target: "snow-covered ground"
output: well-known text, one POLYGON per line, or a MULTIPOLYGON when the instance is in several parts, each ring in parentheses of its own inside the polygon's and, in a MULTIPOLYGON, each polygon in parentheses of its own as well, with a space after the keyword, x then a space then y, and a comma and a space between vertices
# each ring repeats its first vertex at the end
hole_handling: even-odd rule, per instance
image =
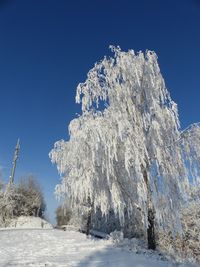
POLYGON ((20 217, 12 219, 10 223, 7 228, 15 228, 19 229, 20 228, 31 229, 31 228, 35 229, 39 229, 43 228, 46 229, 51 229, 54 227, 51 224, 44 220, 38 217, 24 216, 20 216, 20 217))
POLYGON ((126 248, 116 248, 110 240, 101 240, 88 238, 83 234, 73 231, 64 231, 53 229, 5 229, 0 231, 0 266, 3 267, 15 266, 22 267, 62 267, 66 266, 87 267, 134 267, 168 267, 177 266, 170 262, 159 259, 156 257, 149 254, 137 254, 132 251, 130 251, 126 248))

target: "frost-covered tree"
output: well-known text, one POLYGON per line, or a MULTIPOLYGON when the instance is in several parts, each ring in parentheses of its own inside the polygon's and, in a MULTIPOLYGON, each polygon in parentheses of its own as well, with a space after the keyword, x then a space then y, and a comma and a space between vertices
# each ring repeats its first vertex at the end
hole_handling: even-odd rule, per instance
POLYGON ((52 162, 56 163, 62 178, 61 184, 57 185, 56 190, 57 195, 62 196, 67 193, 73 205, 88 203, 93 211, 100 209, 103 216, 107 216, 112 209, 117 217, 124 226, 125 214, 131 214, 140 219, 150 248, 155 248, 155 228, 167 228, 179 229, 180 223, 178 212, 181 202, 187 199, 187 193, 189 189, 189 178, 197 183, 199 179, 197 168, 200 151, 199 128, 195 126, 196 130, 181 132, 178 117, 177 106, 171 99, 166 87, 157 62, 157 55, 151 51, 135 53, 132 49, 127 52, 121 51, 119 47, 111 47, 114 53, 114 57, 106 58, 99 62, 89 71, 86 81, 78 85, 77 89, 76 102, 82 104, 82 115, 71 121, 69 128, 70 140, 66 141, 62 140, 57 142, 50 154, 52 162), (195 135, 197 140, 191 139, 190 134, 195 135), (188 165, 192 168, 188 177, 188 165), (191 154, 194 161, 190 162, 191 154), (197 147, 193 148, 194 143, 197 147))
POLYGON ((16 199, 18 195, 16 192, 16 188, 13 185, 9 184, 8 185, 3 187, 0 194, 0 225, 4 227, 8 225, 10 221, 14 216, 15 209, 16 199))
POLYGON ((17 185, 16 190, 18 196, 16 200, 15 212, 14 213, 17 217, 22 215, 27 216, 32 216, 44 218, 46 207, 42 190, 35 177, 31 176, 29 176, 19 181, 21 182, 17 185))
POLYGON ((69 206, 64 204, 65 205, 61 205, 57 207, 56 212, 56 221, 58 226, 67 225, 69 222, 72 216, 72 212, 69 206))
POLYGON ((46 207, 42 191, 35 178, 31 176, 24 178, 18 185, 8 183, 7 186, 2 187, 2 189, 0 185, 0 225, 5 226, 9 225, 11 219, 17 217, 22 216, 34 216, 44 218, 44 214, 46 207))
MULTIPOLYGON (((184 161, 185 167, 186 165, 187 176, 191 182, 199 188, 200 182, 200 123, 195 123, 191 125, 188 128, 181 132, 181 135, 179 143, 180 144, 180 148, 182 152, 182 156, 184 161)), ((194 187, 192 190, 193 194, 194 192, 194 187)))
POLYGON ((200 249, 199 251, 200 243, 200 187, 195 185, 196 186, 191 186, 189 197, 189 201, 183 205, 180 211, 181 218, 182 232, 181 236, 178 232, 174 237, 172 232, 168 231, 164 231, 159 233, 158 242, 158 246, 161 251, 168 254, 177 260, 181 260, 186 259, 185 260, 193 262, 200 263, 200 249))

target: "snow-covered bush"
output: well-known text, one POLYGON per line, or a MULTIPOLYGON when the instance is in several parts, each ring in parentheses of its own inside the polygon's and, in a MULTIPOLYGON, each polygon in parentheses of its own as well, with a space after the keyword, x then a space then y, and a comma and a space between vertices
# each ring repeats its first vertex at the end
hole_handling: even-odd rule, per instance
POLYGON ((15 206, 17 197, 16 188, 12 185, 8 185, 6 188, 1 191, 0 200, 0 225, 3 226, 7 226, 7 225, 10 221, 10 219, 14 217, 15 206))
POLYGON ((171 232, 160 232, 158 237, 158 241, 159 249, 173 257, 177 260, 189 260, 192 262, 198 262, 200 265, 200 187, 194 186, 196 187, 191 187, 190 197, 190 201, 184 205, 181 210, 181 216, 182 234, 177 234, 175 235, 171 232))
POLYGON ((100 208, 102 216, 108 217, 110 210, 112 210, 123 228, 127 221, 134 216, 142 229, 143 235, 147 240, 150 248, 155 248, 155 231, 166 229, 172 232, 180 232, 181 227, 179 210, 182 202, 187 201, 189 186, 189 178, 195 183, 199 183, 199 161, 200 151, 199 124, 183 132, 180 131, 177 106, 172 100, 166 87, 158 65, 156 54, 151 51, 135 53, 132 49, 125 53, 118 48, 112 47, 115 56, 110 58, 106 57, 95 65, 88 73, 86 81, 78 85, 77 89, 76 102, 82 104, 82 113, 79 117, 72 120, 69 126, 70 141, 57 141, 50 155, 52 162, 57 164, 58 170, 62 177, 61 184, 56 186, 56 194, 61 197, 67 193, 73 206, 81 205, 90 199, 92 211, 96 213, 100 208), (188 172, 188 165, 192 171, 188 172), (193 148, 194 144, 198 147, 193 148))
POLYGON ((110 239, 113 243, 117 245, 121 243, 122 241, 123 243, 124 237, 123 232, 119 231, 115 231, 111 233, 110 234, 110 239))
POLYGON ((7 226, 12 218, 19 217, 23 215, 26 216, 34 216, 44 218, 44 214, 46 206, 44 200, 42 192, 34 177, 30 176, 23 180, 17 185, 11 184, 9 183, 5 188, 1 190, 0 195, 0 222, 1 226, 7 226))
POLYGON ((200 264, 200 203, 192 202, 187 207, 182 210, 182 217, 183 235, 182 240, 183 238, 183 246, 182 244, 183 252, 183 257, 186 258, 191 258, 196 259, 200 264))

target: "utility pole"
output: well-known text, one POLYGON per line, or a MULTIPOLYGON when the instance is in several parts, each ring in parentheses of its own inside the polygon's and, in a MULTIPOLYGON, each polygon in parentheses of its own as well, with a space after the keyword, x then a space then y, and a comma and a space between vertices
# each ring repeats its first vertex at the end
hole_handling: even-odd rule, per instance
POLYGON ((9 183, 12 184, 13 184, 14 180, 14 178, 16 166, 17 161, 19 156, 20 146, 20 141, 18 138, 17 143, 15 149, 14 155, 13 159, 12 166, 11 174, 9 178, 9 183))

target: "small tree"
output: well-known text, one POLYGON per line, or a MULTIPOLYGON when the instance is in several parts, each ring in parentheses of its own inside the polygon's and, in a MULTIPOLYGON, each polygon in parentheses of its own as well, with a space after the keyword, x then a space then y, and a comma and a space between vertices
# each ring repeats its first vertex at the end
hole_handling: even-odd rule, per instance
POLYGON ((34 216, 44 218, 44 215, 46 207, 41 189, 36 180, 33 176, 28 176, 30 177, 24 178, 18 185, 10 184, 10 183, 4 188, 6 189, 1 189, 0 194, 0 214, 1 224, 5 226, 9 223, 12 218, 22 216, 34 216))
POLYGON ((56 210, 56 221, 58 226, 67 225, 69 222, 71 218, 72 214, 72 212, 70 208, 69 207, 69 206, 64 205, 60 205, 56 210))
POLYGON ((16 207, 17 202, 19 197, 17 193, 16 187, 12 184, 9 183, 1 192, 0 201, 0 213, 1 225, 3 226, 7 226, 12 218, 15 217, 16 207))
POLYGON ((44 214, 46 207, 46 203, 45 205, 43 194, 41 189, 35 178, 36 177, 30 176, 28 177, 23 179, 19 184, 16 189, 18 196, 18 198, 16 202, 16 211, 15 215, 18 216, 23 215, 28 216, 32 216, 44 218, 44 214))

